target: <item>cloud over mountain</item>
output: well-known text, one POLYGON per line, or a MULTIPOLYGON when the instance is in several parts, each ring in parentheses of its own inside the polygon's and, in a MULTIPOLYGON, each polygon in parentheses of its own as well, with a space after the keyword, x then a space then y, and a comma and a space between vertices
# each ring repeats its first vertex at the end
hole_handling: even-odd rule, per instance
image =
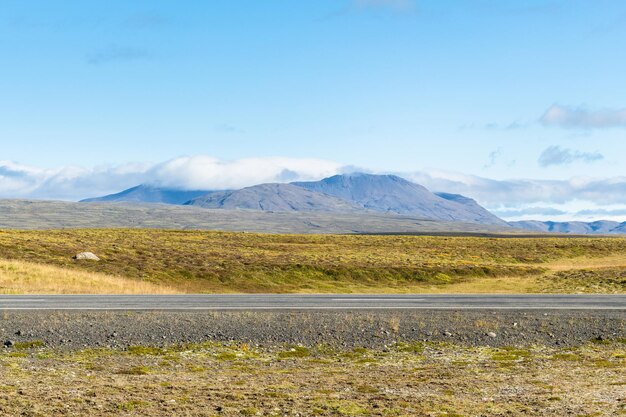
POLYGON ((312 180, 340 173, 343 165, 335 162, 317 159, 272 157, 258 158, 248 158, 231 161, 226 161, 203 155, 197 156, 181 157, 156 165, 147 172, 150 182, 162 186, 189 189, 230 189, 271 182, 288 182, 307 179, 312 180))
POLYGON ((157 164, 140 163, 88 168, 70 166, 53 169, 44 169, 15 163, 8 161, 0 161, 0 198, 48 198, 74 200, 114 192, 140 184, 149 184, 186 190, 197 189, 223 189, 238 188, 268 182, 287 182, 301 180, 314 180, 342 172, 342 165, 335 162, 315 159, 271 157, 259 158, 248 158, 230 161, 223 160, 203 155, 176 158, 157 164))
MULTIPOLYGON (((237 189, 263 183, 284 183, 296 181, 313 181, 339 174, 363 170, 327 160, 296 158, 266 157, 250 158, 229 161, 203 155, 176 158, 160 163, 133 163, 114 166, 42 168, 24 165, 9 161, 0 161, 0 198, 36 198, 74 200, 114 193, 142 184, 185 190, 204 190, 237 189)), ((593 178, 589 177, 575 177, 564 180, 510 179, 494 179, 448 171, 395 172, 396 173, 435 192, 455 193, 471 197, 487 208, 512 217, 533 215, 532 207, 554 207, 557 211, 535 212, 538 218, 550 218, 558 213, 571 218, 588 218, 596 213, 599 218, 626 218, 626 177, 593 178)))

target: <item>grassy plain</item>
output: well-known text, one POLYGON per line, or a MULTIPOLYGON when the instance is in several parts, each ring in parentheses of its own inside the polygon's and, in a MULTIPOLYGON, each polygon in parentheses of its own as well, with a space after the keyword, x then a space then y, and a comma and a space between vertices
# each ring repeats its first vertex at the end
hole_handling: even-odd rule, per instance
POLYGON ((626 238, 503 238, 345 235, 276 235, 245 233, 194 231, 168 231, 149 229, 83 229, 85 230, 0 231, 0 291, 15 293, 45 291, 62 292, 246 292, 250 293, 329 292, 347 293, 354 292, 557 292, 624 293, 626 289, 626 238), (100 262, 72 260, 72 256, 81 251, 92 251, 102 258, 100 262), (30 275, 50 276, 54 283, 34 285, 30 275), (54 269, 42 270, 43 265, 54 269))
POLYGON ((124 351, 104 349, 73 351, 58 351, 39 347, 37 343, 23 344, 0 354, 3 379, 0 383, 0 414, 38 416, 62 415, 121 416, 274 416, 297 415, 336 416, 411 416, 454 417, 483 415, 530 416, 613 416, 626 415, 625 389, 626 341, 589 343, 575 348, 509 348, 469 347, 436 343, 397 344, 383 351, 360 348, 336 350, 327 347, 281 346, 258 348, 245 344, 220 344, 212 343, 164 348, 133 346, 124 351))

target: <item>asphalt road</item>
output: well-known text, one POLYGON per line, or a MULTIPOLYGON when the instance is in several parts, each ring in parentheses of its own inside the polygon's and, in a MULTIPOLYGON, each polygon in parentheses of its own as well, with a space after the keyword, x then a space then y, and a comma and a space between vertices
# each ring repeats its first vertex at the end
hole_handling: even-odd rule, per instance
POLYGON ((295 295, 290 295, 0 295, 0 310, 332 310, 405 309, 548 309, 573 310, 626 310, 626 295, 418 295, 344 295, 336 294, 314 295, 295 295))

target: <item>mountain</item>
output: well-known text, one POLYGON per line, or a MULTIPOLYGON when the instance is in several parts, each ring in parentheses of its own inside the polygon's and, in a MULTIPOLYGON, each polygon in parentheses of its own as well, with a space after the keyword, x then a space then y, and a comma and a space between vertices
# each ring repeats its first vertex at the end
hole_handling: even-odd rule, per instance
POLYGON ((559 233, 570 234, 622 234, 626 233, 626 222, 622 223, 604 220, 589 222, 572 221, 566 222, 540 221, 529 220, 527 221, 517 221, 509 222, 509 226, 530 231, 559 233))
POLYGON ((204 208, 223 209, 249 209, 267 211, 276 211, 280 212, 289 211, 345 212, 359 210, 358 206, 342 199, 289 184, 274 183, 270 184, 263 184, 244 188, 240 190, 222 191, 211 192, 187 202, 185 204, 204 208))
POLYGON ((394 175, 376 175, 358 173, 346 175, 336 175, 316 182, 295 182, 291 184, 314 191, 330 195, 352 202, 364 209, 380 212, 407 215, 413 215, 425 218, 452 221, 460 221, 507 226, 506 222, 486 210, 471 199, 460 195, 443 193, 435 194, 424 187, 394 175))
POLYGON ((182 204, 188 201, 199 196, 207 194, 210 191, 202 190, 196 190, 190 191, 174 189, 161 188, 148 185, 139 185, 118 193, 95 198, 88 198, 80 202, 120 202, 149 203, 182 204))
POLYGON ((335 213, 356 211, 410 216, 418 218, 455 222, 467 222, 492 225, 508 228, 508 223, 493 215, 470 198, 456 194, 442 193, 435 194, 424 187, 394 175, 376 175, 357 173, 346 175, 338 175, 314 182, 296 182, 289 184, 278 183, 257 185, 237 190, 217 191, 185 191, 141 185, 112 195, 84 200, 82 202, 116 202, 181 204, 205 208, 222 209, 243 209, 280 212, 294 211, 321 212, 335 213))

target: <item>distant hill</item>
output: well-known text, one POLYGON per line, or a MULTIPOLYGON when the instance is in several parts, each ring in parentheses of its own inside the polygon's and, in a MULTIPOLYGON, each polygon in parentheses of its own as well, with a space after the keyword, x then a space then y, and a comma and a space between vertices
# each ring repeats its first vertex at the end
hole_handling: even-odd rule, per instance
POLYGON ((460 195, 443 193, 437 194, 433 193, 424 187, 394 175, 376 175, 357 173, 346 175, 338 175, 314 182, 295 182, 291 184, 314 191, 334 196, 352 202, 365 209, 379 212, 420 216, 425 218, 449 221, 460 221, 507 226, 506 222, 491 213, 469 198, 460 195))
POLYGON ((360 208, 356 205, 342 199, 289 184, 271 183, 273 184, 263 184, 232 191, 216 191, 193 199, 185 204, 204 208, 223 209, 246 209, 268 211, 296 211, 341 212, 354 211, 360 208))
POLYGON ((95 198, 84 199, 80 202, 117 202, 148 203, 182 204, 201 195, 210 192, 206 190, 196 190, 190 191, 174 189, 161 188, 148 185, 139 185, 118 193, 95 198))
POLYGON ((510 226, 517 228, 535 232, 547 232, 571 234, 622 234, 626 233, 626 222, 622 223, 603 220, 591 222, 582 222, 576 221, 564 222, 542 221, 528 220, 530 221, 519 221, 509 222, 510 226))

